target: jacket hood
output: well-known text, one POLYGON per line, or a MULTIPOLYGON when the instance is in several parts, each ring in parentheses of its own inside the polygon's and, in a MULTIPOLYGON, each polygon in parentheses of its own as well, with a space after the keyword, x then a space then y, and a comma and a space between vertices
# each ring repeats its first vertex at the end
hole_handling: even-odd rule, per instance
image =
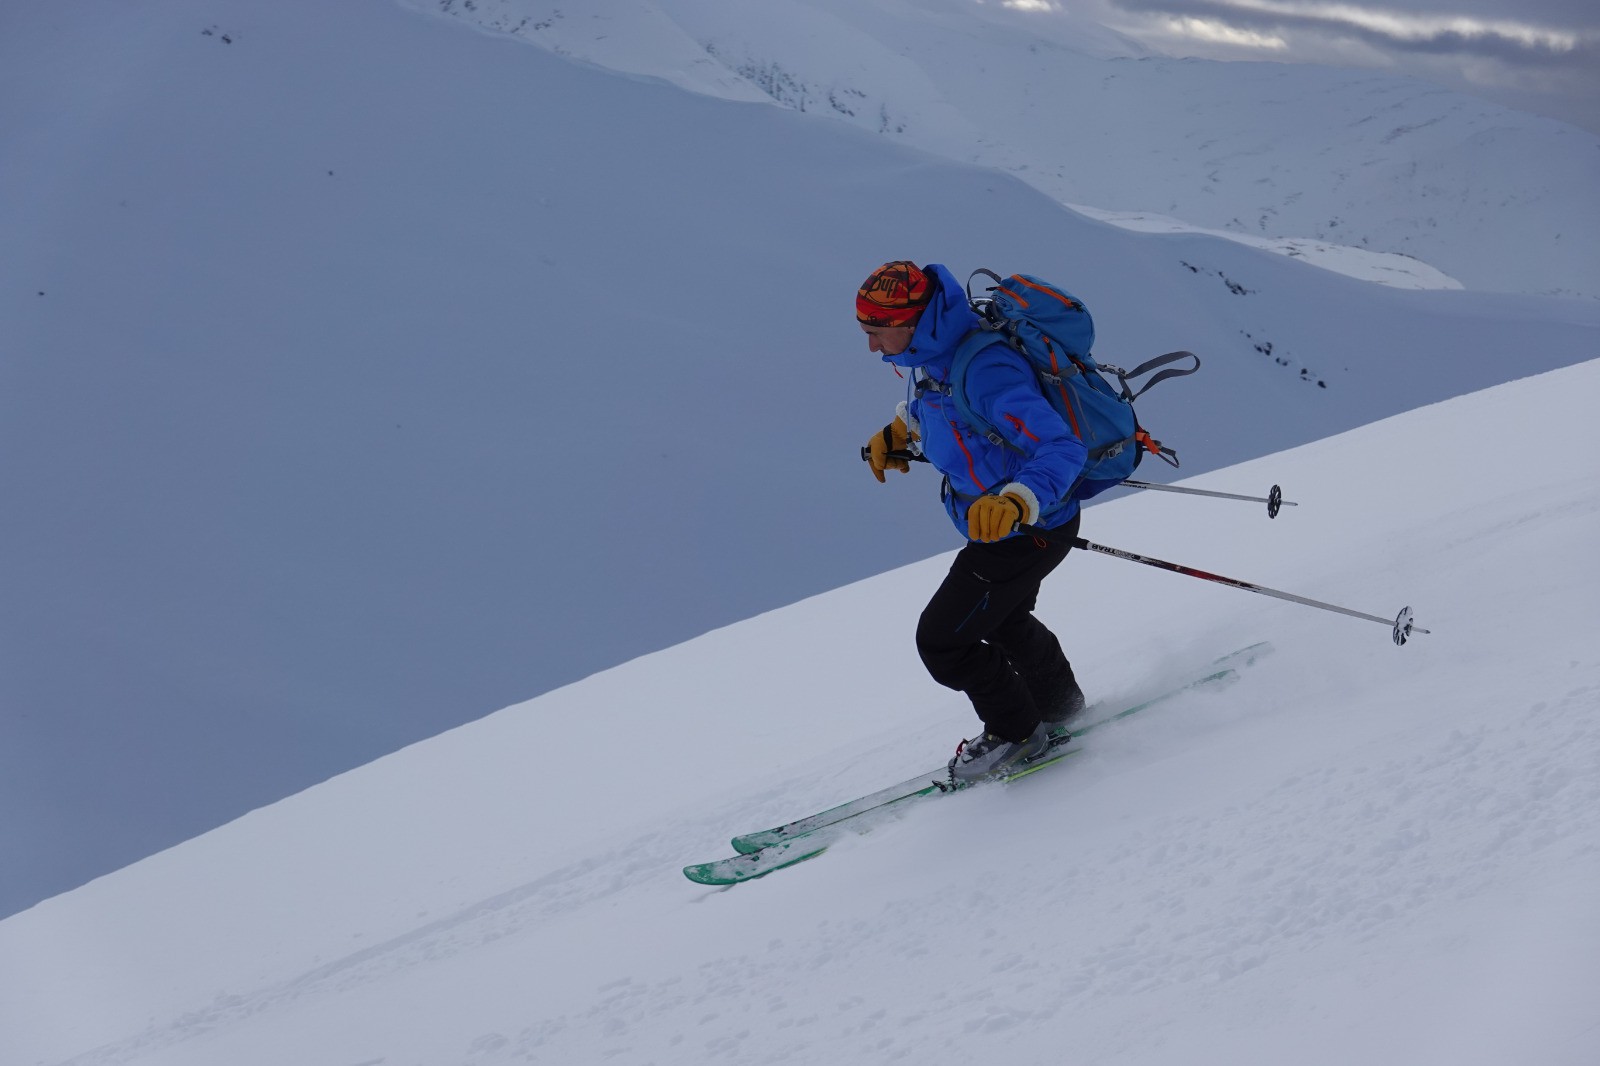
POLYGON ((883 354, 882 361, 904 368, 922 367, 942 371, 948 370, 951 358, 963 337, 980 325, 980 318, 971 310, 964 287, 943 264, 929 264, 922 269, 934 282, 934 293, 927 308, 920 317, 911 342, 906 351, 898 355, 883 354))

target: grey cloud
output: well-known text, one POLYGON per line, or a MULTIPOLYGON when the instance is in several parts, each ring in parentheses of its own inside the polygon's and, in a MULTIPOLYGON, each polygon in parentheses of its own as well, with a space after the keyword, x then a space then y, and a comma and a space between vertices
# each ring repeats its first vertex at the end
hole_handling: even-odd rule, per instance
MULTIPOLYGON (((1246 9, 1213 0, 1111 0, 1114 5, 1131 13, 1205 17, 1242 29, 1264 32, 1308 31, 1354 39, 1384 50, 1407 54, 1474 57, 1496 60, 1509 65, 1588 72, 1600 69, 1600 36, 1592 31, 1573 48, 1565 50, 1545 42, 1523 40, 1497 33, 1469 34, 1446 30, 1423 36, 1396 36, 1373 27, 1329 16, 1309 13, 1272 12, 1246 9)), ((1465 13, 1459 5, 1448 9, 1380 8, 1398 14, 1424 14, 1465 13)), ((1546 18, 1539 22, 1543 29, 1558 29, 1561 25, 1546 18)), ((1506 19, 1504 12, 1478 17, 1506 19)), ((1543 16, 1562 5, 1540 9, 1543 16)), ((1570 31, 1583 34, 1584 28, 1570 31)))

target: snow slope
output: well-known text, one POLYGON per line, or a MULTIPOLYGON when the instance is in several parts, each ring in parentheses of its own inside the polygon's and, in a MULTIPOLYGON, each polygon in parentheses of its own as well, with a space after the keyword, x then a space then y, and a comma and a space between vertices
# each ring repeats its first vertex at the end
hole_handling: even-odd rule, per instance
POLYGON ((555 0, 402 0, 617 70, 660 75, 695 91, 744 99, 752 86, 783 106, 829 116, 951 158, 1006 169, 1060 201, 1120 214, 1160 214, 1242 237, 1294 240, 1299 254, 1329 268, 1385 279, 1345 254, 1323 254, 1326 245, 1412 257, 1475 289, 1600 297, 1600 138, 1570 125, 1521 113, 1428 83, 1367 70, 1163 58, 1075 11, 958 0, 616 0, 578 7, 555 0))
POLYGON ((1123 704, 1217 654, 1269 636, 1277 650, 1226 690, 1196 694, 1086 739, 1086 752, 1056 772, 931 803, 812 862, 724 892, 688 884, 678 866, 723 853, 727 838, 938 763, 972 721, 961 699, 924 679, 909 643, 916 613, 948 560, 938 557, 795 604, 615 668, 380 760, 0 923, 0 1060, 13 1064, 555 1063, 999 1061, 1164 1064, 1415 1062, 1584 1066, 1600 1057, 1600 701, 1599 602, 1600 460, 1588 414, 1600 400, 1600 360, 1441 403, 1194 480, 1196 485, 1246 491, 1278 479, 1301 505, 1271 523, 1253 506, 1143 494, 1093 509, 1086 536, 1382 614, 1410 602, 1431 634, 1396 649, 1382 627, 1098 557, 1074 555, 1046 587, 1039 611, 1063 633, 1092 697, 1123 704), (1405 476, 1373 477, 1421 441, 1430 461, 1405 476), (1507 442, 1539 440, 1544 460, 1507 442))

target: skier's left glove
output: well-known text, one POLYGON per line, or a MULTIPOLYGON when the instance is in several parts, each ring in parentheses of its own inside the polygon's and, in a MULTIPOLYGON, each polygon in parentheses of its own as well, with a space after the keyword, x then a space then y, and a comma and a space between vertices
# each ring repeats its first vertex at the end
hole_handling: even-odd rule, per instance
POLYGON ((1027 514, 1029 508, 1020 496, 1010 492, 999 495, 990 494, 979 497, 968 510, 969 540, 987 543, 1000 540, 1010 535, 1027 514))
POLYGON ((872 473, 880 483, 885 482, 884 471, 893 469, 903 473, 910 473, 910 463, 905 459, 889 457, 890 451, 904 451, 915 436, 908 428, 903 418, 898 416, 879 433, 869 438, 867 452, 872 473))

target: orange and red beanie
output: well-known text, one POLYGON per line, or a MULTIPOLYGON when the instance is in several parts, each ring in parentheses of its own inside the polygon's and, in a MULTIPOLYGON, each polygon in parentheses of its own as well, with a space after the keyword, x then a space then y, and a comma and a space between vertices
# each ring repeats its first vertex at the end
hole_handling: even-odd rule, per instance
POLYGON ((856 300, 857 319, 861 324, 873 326, 905 326, 915 324, 923 310, 931 301, 933 287, 930 278, 911 261, 893 261, 882 265, 871 273, 859 288, 856 300))

